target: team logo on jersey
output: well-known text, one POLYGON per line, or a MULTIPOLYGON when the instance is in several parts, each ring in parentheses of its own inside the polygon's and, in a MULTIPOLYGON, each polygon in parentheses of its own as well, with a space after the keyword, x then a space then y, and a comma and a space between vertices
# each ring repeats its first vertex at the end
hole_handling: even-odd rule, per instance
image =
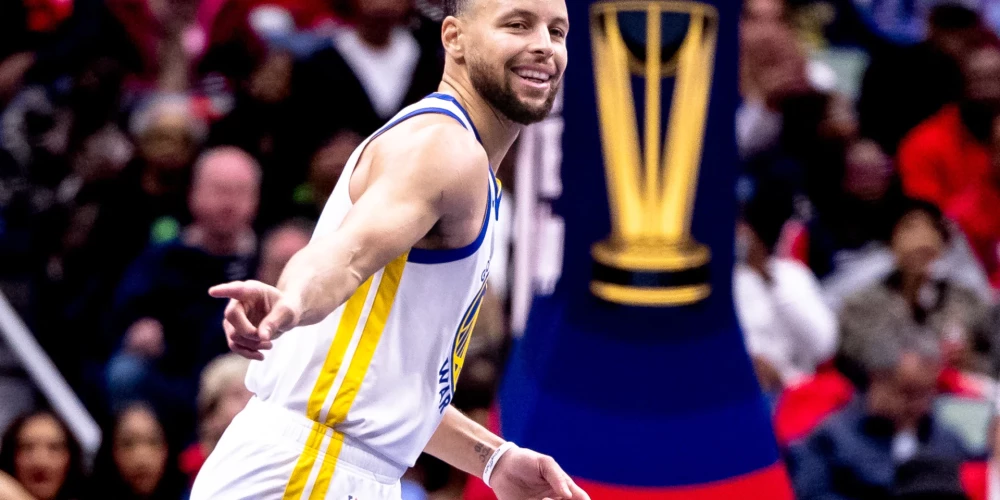
MULTIPOLYGON (((458 379, 464 365, 465 358, 468 350, 472 335, 487 288, 487 280, 484 278, 479 291, 465 312, 456 333, 450 358, 445 361, 439 371, 439 412, 443 412, 451 404, 458 379)), ((488 276, 488 269, 485 274, 488 276)))
POLYGON ((612 224, 612 235, 592 248, 594 275, 590 291, 604 300, 628 305, 653 306, 690 304, 705 299, 711 291, 708 282, 709 249, 691 238, 690 225, 700 165, 717 40, 719 12, 709 4, 693 1, 599 1, 591 7, 591 27, 597 100, 612 224), (640 142, 637 105, 633 93, 633 78, 643 82, 643 128, 640 142), (666 111, 660 103, 669 99, 666 111))

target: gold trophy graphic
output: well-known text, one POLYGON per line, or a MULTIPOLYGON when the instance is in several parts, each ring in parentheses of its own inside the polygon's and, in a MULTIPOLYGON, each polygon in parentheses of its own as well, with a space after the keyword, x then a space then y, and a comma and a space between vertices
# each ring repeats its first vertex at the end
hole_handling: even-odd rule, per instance
POLYGON ((699 172, 711 86, 718 27, 718 11, 712 6, 697 1, 600 1, 591 6, 591 26, 597 99, 612 226, 611 237, 591 247, 595 268, 590 290, 599 298, 614 303, 637 306, 662 306, 692 304, 710 295, 708 268, 711 255, 707 247, 695 241, 690 234, 691 218, 699 172), (634 89, 643 89, 643 140, 640 144, 638 115, 634 89), (668 118, 663 117, 664 88, 671 89, 668 118), (660 124, 667 121, 665 132, 660 124))

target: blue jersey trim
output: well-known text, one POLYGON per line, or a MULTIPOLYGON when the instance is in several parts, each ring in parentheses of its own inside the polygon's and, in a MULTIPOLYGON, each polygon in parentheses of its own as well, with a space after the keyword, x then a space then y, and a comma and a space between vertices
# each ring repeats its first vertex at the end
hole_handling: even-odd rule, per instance
POLYGON ((389 123, 375 133, 368 142, 373 141, 381 135, 400 123, 408 119, 418 115, 435 113, 436 114, 443 114, 449 116, 457 121, 465 128, 463 121, 454 113, 452 111, 442 108, 421 108, 413 111, 389 123))
POLYGON ((478 141, 482 144, 482 139, 476 127, 469 114, 461 104, 451 95, 440 93, 433 93, 428 96, 430 98, 447 101, 452 103, 459 109, 466 119, 471 127, 478 141))
POLYGON ((474 254, 481 246, 485 238, 489 223, 491 213, 492 201, 492 190, 488 189, 488 194, 486 210, 480 232, 476 240, 468 245, 460 248, 440 250, 411 248, 407 261, 420 264, 438 264, 452 262, 464 259, 474 254))

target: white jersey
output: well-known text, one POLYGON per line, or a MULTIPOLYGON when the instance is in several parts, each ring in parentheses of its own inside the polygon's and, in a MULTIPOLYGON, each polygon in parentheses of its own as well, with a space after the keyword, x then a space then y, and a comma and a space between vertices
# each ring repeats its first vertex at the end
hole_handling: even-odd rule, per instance
MULTIPOLYGON (((499 214, 500 187, 489 165, 483 164, 483 176, 490 176, 487 212, 477 239, 464 248, 445 250, 410 249, 368 279, 349 300, 320 323, 287 332, 274 342, 264 361, 252 362, 246 380, 247 387, 260 399, 300 413, 332 429, 347 440, 404 467, 414 463, 435 430, 452 399, 485 291, 493 249, 494 228, 499 214)), ((405 109, 355 150, 321 215, 313 237, 324 236, 337 230, 351 207, 349 180, 367 144, 400 122, 420 114, 435 113, 449 115, 480 139, 467 113, 455 99, 443 94, 434 94, 405 109)), ((317 433, 325 431, 321 426, 314 426, 317 433)))

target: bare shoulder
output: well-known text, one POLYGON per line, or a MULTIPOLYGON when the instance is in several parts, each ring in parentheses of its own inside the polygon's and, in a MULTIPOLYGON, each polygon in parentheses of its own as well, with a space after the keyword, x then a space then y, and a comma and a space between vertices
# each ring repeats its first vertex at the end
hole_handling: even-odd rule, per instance
POLYGON ((435 196, 451 205, 478 202, 480 197, 475 194, 487 192, 477 188, 487 182, 485 173, 489 167, 488 156, 473 134, 453 118, 438 114, 427 114, 408 119, 381 136, 376 142, 372 157, 372 171, 375 176, 387 174, 404 181, 415 189, 435 196))
POLYGON ((384 134, 377 147, 377 156, 382 159, 391 158, 395 159, 406 158, 410 160, 406 162, 416 168, 433 168, 438 174, 457 173, 467 169, 474 169, 481 173, 484 165, 488 164, 488 157, 474 135, 453 118, 439 114, 426 114, 408 119, 384 134))

